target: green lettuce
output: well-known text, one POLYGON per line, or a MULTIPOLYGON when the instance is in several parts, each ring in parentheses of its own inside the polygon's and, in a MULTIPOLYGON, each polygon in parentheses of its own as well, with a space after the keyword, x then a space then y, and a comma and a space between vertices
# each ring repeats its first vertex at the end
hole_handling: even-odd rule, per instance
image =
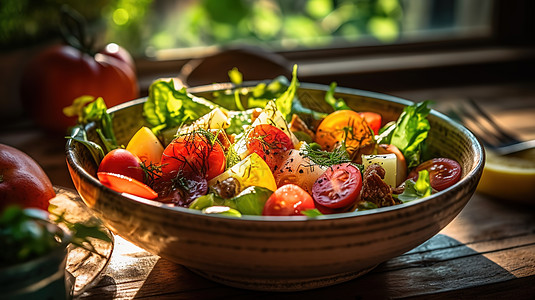
POLYGON ((418 172, 418 178, 416 181, 409 179, 405 181, 405 188, 402 194, 398 194, 397 198, 403 202, 407 202, 426 197, 432 195, 432 188, 430 184, 430 179, 428 170, 423 170, 418 172))
POLYGON ((340 110, 351 110, 351 109, 342 98, 337 99, 334 97, 334 93, 337 86, 338 85, 334 82, 330 83, 330 87, 325 96, 325 102, 329 104, 335 111, 340 110))
POLYGON ((78 124, 75 127, 71 128, 71 135, 67 137, 81 143, 87 147, 96 163, 100 163, 105 154, 114 149, 119 148, 113 128, 112 115, 107 112, 107 107, 102 97, 96 98, 92 96, 82 96, 73 100, 73 104, 63 110, 64 114, 68 116, 77 116, 78 120, 78 124), (91 122, 95 122, 97 125, 96 131, 104 146, 104 149, 98 144, 88 139, 85 129, 85 125, 91 122))
POLYGON ((409 169, 415 167, 420 163, 422 150, 430 128, 429 122, 427 118, 431 110, 427 107, 429 100, 409 106, 407 106, 402 113, 395 124, 386 125, 386 128, 381 129, 380 134, 378 139, 378 143, 395 145, 404 155, 409 169))
POLYGON ((152 83, 149 89, 149 96, 143 107, 143 114, 145 118, 150 125, 153 132, 158 133, 163 129, 175 127, 191 122, 208 113, 218 106, 213 103, 203 98, 196 97, 188 93, 185 88, 179 90, 175 89, 173 80, 167 81, 163 80, 159 80, 152 83))
POLYGON ((299 86, 299 83, 297 79, 297 65, 294 65, 292 75, 292 79, 288 88, 281 96, 275 99, 275 101, 277 108, 282 114, 288 123, 291 119, 292 113, 292 107, 293 101, 296 97, 297 90, 299 86))

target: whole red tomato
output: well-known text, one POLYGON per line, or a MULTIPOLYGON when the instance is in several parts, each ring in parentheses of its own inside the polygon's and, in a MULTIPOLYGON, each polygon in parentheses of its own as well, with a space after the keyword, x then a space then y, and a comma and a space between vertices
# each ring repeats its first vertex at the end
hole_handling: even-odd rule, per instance
POLYGON ((287 184, 280 187, 269 197, 264 206, 262 215, 267 216, 296 216, 303 215, 302 212, 310 209, 314 209, 315 207, 314 201, 311 195, 297 185, 291 184, 287 184))
POLYGON ((108 43, 100 52, 101 54, 108 55, 114 57, 127 63, 134 71, 136 70, 135 63, 133 58, 127 50, 115 43, 108 43))
POLYGON ((99 165, 98 172, 105 172, 118 174, 126 176, 138 180, 136 181, 144 182, 144 172, 140 165, 142 161, 136 156, 127 150, 118 148, 108 152, 99 165))
POLYGON ((6 145, 0 144, 0 211, 10 204, 17 204, 23 207, 33 207, 47 210, 49 205, 49 200, 56 196, 49 178, 37 162, 25 153, 15 148, 6 145))
POLYGON ((135 71, 128 61, 128 57, 118 52, 114 54, 105 51, 91 55, 69 45, 56 45, 40 53, 29 62, 23 74, 21 81, 21 99, 24 107, 36 124, 48 130, 64 132, 70 126, 75 125, 76 121, 74 117, 66 117, 63 113, 63 108, 71 105, 74 99, 86 95, 103 98, 109 108, 113 106, 139 97, 139 90, 135 71))

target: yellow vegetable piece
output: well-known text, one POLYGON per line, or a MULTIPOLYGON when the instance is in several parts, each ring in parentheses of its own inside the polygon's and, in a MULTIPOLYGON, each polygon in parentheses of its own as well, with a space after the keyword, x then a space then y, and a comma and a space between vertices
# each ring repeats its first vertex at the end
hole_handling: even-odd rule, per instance
POLYGON ((240 162, 208 182, 209 187, 230 177, 236 178, 240 184, 239 190, 236 192, 239 193, 248 187, 253 186, 263 187, 275 192, 277 187, 272 173, 265 161, 257 154, 253 153, 240 162))
POLYGON ((487 150, 486 162, 483 173, 477 191, 493 197, 524 203, 535 203, 534 197, 535 193, 535 148, 512 156, 499 156, 487 150))
POLYGON ((212 129, 227 129, 230 125, 230 121, 226 112, 222 111, 220 108, 216 108, 211 111, 198 119, 192 124, 188 126, 178 128, 177 134, 191 132, 199 129, 203 129, 207 130, 212 129))
POLYGON ((384 168, 385 172, 384 182, 388 184, 390 187, 394 188, 398 186, 398 180, 397 176, 398 172, 397 167, 398 166, 397 161, 397 156, 393 153, 389 153, 386 154, 362 155, 362 162, 365 170, 369 165, 377 164, 384 168))
POLYGON ((136 133, 130 140, 126 148, 129 151, 140 158, 142 162, 143 162, 147 165, 151 164, 155 165, 160 164, 162 154, 164 150, 163 146, 158 139, 150 129, 146 127, 143 127, 136 132, 136 133))

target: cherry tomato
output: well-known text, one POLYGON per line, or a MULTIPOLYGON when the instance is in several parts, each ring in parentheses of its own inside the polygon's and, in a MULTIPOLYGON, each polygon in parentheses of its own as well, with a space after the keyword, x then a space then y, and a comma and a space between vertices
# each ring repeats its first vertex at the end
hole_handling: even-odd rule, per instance
POLYGON ((170 180, 180 172, 186 177, 192 177, 195 175, 200 175, 207 180, 214 178, 225 170, 226 162, 225 154, 221 146, 218 142, 209 140, 209 137, 198 132, 179 136, 170 143, 163 152, 161 162, 163 176, 165 180, 170 180))
POLYGON ((316 203, 324 207, 332 209, 345 208, 355 203, 359 196, 362 186, 362 178, 360 170, 356 167, 348 163, 345 163, 332 166, 327 169, 322 176, 317 179, 312 189, 312 196, 315 202, 316 203))
POLYGON ((71 105, 76 98, 86 95, 103 98, 109 108, 116 105, 139 97, 139 92, 136 74, 127 62, 104 53, 99 53, 92 55, 83 52, 71 46, 63 45, 57 45, 46 49, 30 60, 24 71, 21 80, 20 93, 23 106, 35 123, 44 129, 59 132, 65 132, 68 127, 76 123, 76 117, 68 117, 63 114, 63 108, 71 105))
POLYGON ((379 131, 381 127, 382 121, 382 117, 380 114, 373 112, 359 112, 359 114, 368 124, 376 135, 379 131))
POLYGON ((249 151, 256 153, 265 160, 272 171, 274 171, 279 163, 281 156, 280 154, 286 151, 294 148, 290 137, 280 129, 270 124, 261 124, 256 126, 255 126, 248 136, 247 147, 249 151))
POLYGON ((316 141, 325 151, 331 151, 340 145, 344 141, 348 152, 352 157, 354 153, 358 162, 360 158, 359 151, 370 148, 370 150, 373 150, 373 133, 362 117, 357 112, 349 110, 339 110, 328 115, 320 124, 316 132, 316 141))
POLYGON ((439 191, 443 190, 451 186, 457 182, 461 179, 462 170, 460 164, 454 160, 446 158, 433 158, 421 164, 414 169, 409 173, 408 178, 409 179, 417 180, 418 176, 418 172, 422 170, 426 170, 429 172, 430 182, 431 187, 436 190, 439 191))
POLYGON ((315 208, 314 202, 312 198, 308 193, 298 186, 293 184, 286 184, 279 188, 269 197, 264 206, 262 215, 267 216, 292 216, 303 215, 301 212, 306 210, 315 208))
POLYGON ((158 194, 148 186, 141 182, 135 179, 120 174, 104 172, 97 172, 97 176, 102 184, 120 193, 127 193, 136 196, 152 200, 156 199, 158 196, 158 194))
POLYGON ((142 161, 136 156, 129 151, 124 149, 116 149, 107 153, 99 165, 98 172, 105 172, 119 174, 132 178, 143 183, 144 179, 144 172, 140 165, 142 161))
POLYGON ((56 196, 52 184, 49 178, 37 162, 24 152, 10 146, 0 144, 0 212, 8 205, 12 204, 21 206, 25 208, 32 207, 47 210, 49 205, 49 200, 56 196))

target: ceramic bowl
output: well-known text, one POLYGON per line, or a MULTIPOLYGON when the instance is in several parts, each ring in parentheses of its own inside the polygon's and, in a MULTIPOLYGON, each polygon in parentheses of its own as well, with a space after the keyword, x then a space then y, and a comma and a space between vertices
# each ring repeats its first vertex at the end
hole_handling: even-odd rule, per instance
MULTIPOLYGON (((179 207, 168 207, 154 201, 130 199, 100 184, 96 177, 96 166, 86 148, 79 143, 69 140, 66 146, 67 163, 75 186, 84 202, 99 216, 112 231, 139 246, 166 259, 176 262, 209 279, 231 286, 255 290, 294 291, 323 287, 347 281, 367 273, 377 265, 416 247, 436 234, 455 218, 472 196, 482 173, 484 161, 484 152, 480 143, 468 130, 433 109, 429 117, 431 128, 428 139, 427 155, 453 158, 460 162, 463 172, 460 182, 427 198, 395 206, 365 211, 322 216, 317 218, 245 216, 241 218, 209 215, 179 207)), ((342 97, 355 110, 380 112, 386 120, 395 120, 404 108, 412 102, 391 96, 358 90, 337 88, 336 98, 342 97)), ((143 98, 110 109, 114 114, 114 124, 119 144, 125 144, 144 123, 142 112, 143 98)), ((323 99, 328 86, 302 83, 297 93, 304 105, 317 110, 330 111, 323 99)), ((230 85, 220 84, 189 89, 192 93, 209 98, 213 91, 227 89, 230 85)), ((93 125, 87 127, 89 137, 97 140, 93 125)))

